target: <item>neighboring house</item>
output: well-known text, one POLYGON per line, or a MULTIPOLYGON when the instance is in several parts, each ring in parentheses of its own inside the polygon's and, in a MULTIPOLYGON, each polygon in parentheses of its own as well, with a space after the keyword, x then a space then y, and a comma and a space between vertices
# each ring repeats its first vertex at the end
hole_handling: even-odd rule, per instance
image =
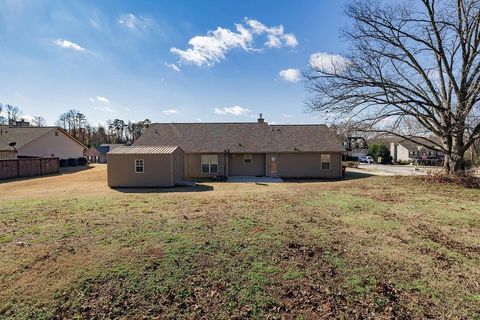
MULTIPOLYGON (((342 176, 342 154, 345 150, 337 136, 325 125, 269 125, 260 117, 257 122, 251 123, 162 123, 152 124, 147 130, 132 146, 136 147, 143 146, 179 146, 184 152, 184 178, 196 178, 220 176, 258 176, 281 177, 310 178, 338 178, 342 176)), ((132 162, 130 167, 133 171, 135 167, 132 162)))
POLYGON ((99 146, 92 147, 85 151, 85 156, 87 160, 91 163, 107 163, 107 154, 108 152, 113 150, 116 148, 123 146, 122 144, 103 144, 99 146))
POLYGON ((390 142, 390 152, 394 163, 409 163, 431 165, 441 165, 443 162, 444 156, 442 152, 435 148, 431 143, 424 139, 415 138, 415 142, 408 140, 398 140, 390 142), (430 148, 425 147, 424 145, 432 145, 430 148))
POLYGON ((350 137, 346 137, 344 144, 346 151, 346 153, 347 157, 354 158, 365 156, 368 154, 368 145, 366 141, 363 137, 353 136, 348 136, 350 137))
POLYGON ((82 157, 86 146, 71 136, 64 130, 58 127, 32 127, 26 126, 22 123, 18 126, 12 126, 0 125, 0 158, 32 157, 69 159, 70 158, 78 158, 82 157))

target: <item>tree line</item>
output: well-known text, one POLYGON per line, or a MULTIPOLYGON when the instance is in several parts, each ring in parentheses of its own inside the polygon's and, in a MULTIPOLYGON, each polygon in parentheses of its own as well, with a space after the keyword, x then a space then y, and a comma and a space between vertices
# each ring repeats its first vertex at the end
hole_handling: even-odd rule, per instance
MULTIPOLYGON (((150 125, 151 121, 148 119, 136 122, 128 120, 126 121, 121 119, 107 120, 106 125, 100 124, 94 125, 89 122, 85 114, 75 109, 71 109, 66 112, 61 114, 55 124, 65 130, 76 139, 88 146, 96 146, 102 144, 109 144, 132 143, 140 137, 150 125)), ((17 107, 7 104, 0 103, 0 125, 7 125, 13 121, 25 121, 22 111, 17 107)), ((31 126, 38 126, 42 127, 47 125, 46 119, 40 116, 35 116, 29 120, 31 126)))
POLYGON ((56 123, 58 126, 66 130, 71 135, 86 145, 93 146, 108 143, 116 144, 119 143, 132 143, 140 137, 150 125, 151 121, 147 119, 135 122, 129 120, 125 121, 121 119, 107 120, 106 125, 99 124, 95 125, 91 125, 84 114, 79 111, 74 109, 71 109, 66 112, 61 114, 56 123))

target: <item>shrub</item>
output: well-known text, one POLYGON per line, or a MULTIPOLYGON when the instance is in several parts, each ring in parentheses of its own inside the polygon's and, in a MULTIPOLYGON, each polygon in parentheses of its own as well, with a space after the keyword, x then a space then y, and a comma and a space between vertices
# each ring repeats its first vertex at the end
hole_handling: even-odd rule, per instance
POLYGON ((384 144, 374 143, 369 146, 369 155, 372 156, 375 162, 378 162, 378 158, 381 157, 381 163, 384 164, 390 164, 392 160, 392 157, 391 157, 389 148, 385 145, 384 144))
POLYGON ((426 182, 431 183, 435 183, 454 184, 468 188, 473 188, 477 189, 480 188, 480 178, 474 176, 472 173, 468 172, 448 175, 441 171, 429 171, 427 175, 420 177, 426 182))
POLYGON ((87 163, 87 159, 83 157, 79 157, 81 158, 78 158, 78 165, 83 166, 85 166, 87 163))

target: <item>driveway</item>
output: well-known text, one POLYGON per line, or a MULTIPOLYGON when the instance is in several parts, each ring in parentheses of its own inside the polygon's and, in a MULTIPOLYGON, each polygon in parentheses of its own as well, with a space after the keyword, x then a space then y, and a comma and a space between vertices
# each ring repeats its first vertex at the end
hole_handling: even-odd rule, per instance
POLYGON ((392 165, 370 164, 359 164, 359 168, 347 168, 348 171, 353 172, 368 173, 373 175, 384 176, 399 176, 422 175, 427 175, 429 171, 434 171, 441 170, 441 167, 428 167, 424 166, 402 165, 392 165))

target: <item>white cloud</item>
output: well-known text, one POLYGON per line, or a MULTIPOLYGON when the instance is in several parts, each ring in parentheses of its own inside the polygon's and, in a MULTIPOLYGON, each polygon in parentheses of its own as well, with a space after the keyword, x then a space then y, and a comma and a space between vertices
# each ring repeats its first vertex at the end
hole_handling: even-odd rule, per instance
POLYGON ((152 20, 149 18, 142 16, 137 16, 131 13, 126 13, 128 14, 122 14, 118 17, 117 22, 122 25, 123 25, 129 29, 132 30, 146 29, 148 27, 152 24, 152 20))
POLYGON ((320 71, 331 73, 340 71, 350 64, 348 60, 342 56, 339 55, 320 52, 310 55, 309 65, 313 68, 320 71))
POLYGON ((294 34, 284 34, 284 28, 282 25, 269 27, 258 21, 252 19, 244 18, 244 24, 235 24, 235 31, 225 28, 219 27, 215 30, 209 30, 205 36, 195 36, 188 41, 189 48, 183 50, 173 47, 169 51, 178 56, 180 62, 202 66, 211 66, 225 59, 227 53, 234 49, 240 49, 246 51, 255 51, 254 42, 254 37, 264 35, 267 39, 263 46, 270 48, 279 48, 285 46, 294 47, 299 44, 294 34))
POLYGON ((251 112, 249 109, 245 108, 243 108, 237 105, 238 106, 219 108, 215 108, 214 111, 215 114, 224 115, 230 114, 233 115, 238 116, 245 115, 250 112, 251 112))
POLYGON ((172 109, 174 108, 170 109, 164 110, 161 112, 166 115, 174 115, 179 113, 180 112, 176 109, 172 109))
POLYGON ((107 103, 107 104, 109 103, 109 99, 108 99, 105 97, 97 96, 97 100, 101 102, 107 103))
POLYGON ((281 36, 285 41, 285 45, 291 47, 296 47, 298 44, 298 42, 295 35, 291 33, 281 36))
POLYGON ((54 41, 54 44, 62 48, 69 49, 76 51, 82 52, 86 50, 86 49, 75 43, 67 40, 62 39, 58 39, 54 41))
POLYGON ((279 75, 284 81, 291 82, 297 82, 300 80, 301 74, 299 69, 294 69, 290 68, 290 69, 281 70, 279 73, 279 75))
POLYGON ((110 102, 108 98, 100 96, 96 96, 98 97, 92 98, 87 99, 91 102, 101 102, 107 104, 111 103, 110 102))
POLYGON ((180 69, 176 64, 172 64, 165 62, 165 64, 164 62, 165 66, 175 71, 179 72, 180 70, 180 69))
POLYGON ((115 111, 115 110, 109 106, 105 105, 101 106, 96 106, 95 105, 94 110, 110 113, 116 112, 115 111))

